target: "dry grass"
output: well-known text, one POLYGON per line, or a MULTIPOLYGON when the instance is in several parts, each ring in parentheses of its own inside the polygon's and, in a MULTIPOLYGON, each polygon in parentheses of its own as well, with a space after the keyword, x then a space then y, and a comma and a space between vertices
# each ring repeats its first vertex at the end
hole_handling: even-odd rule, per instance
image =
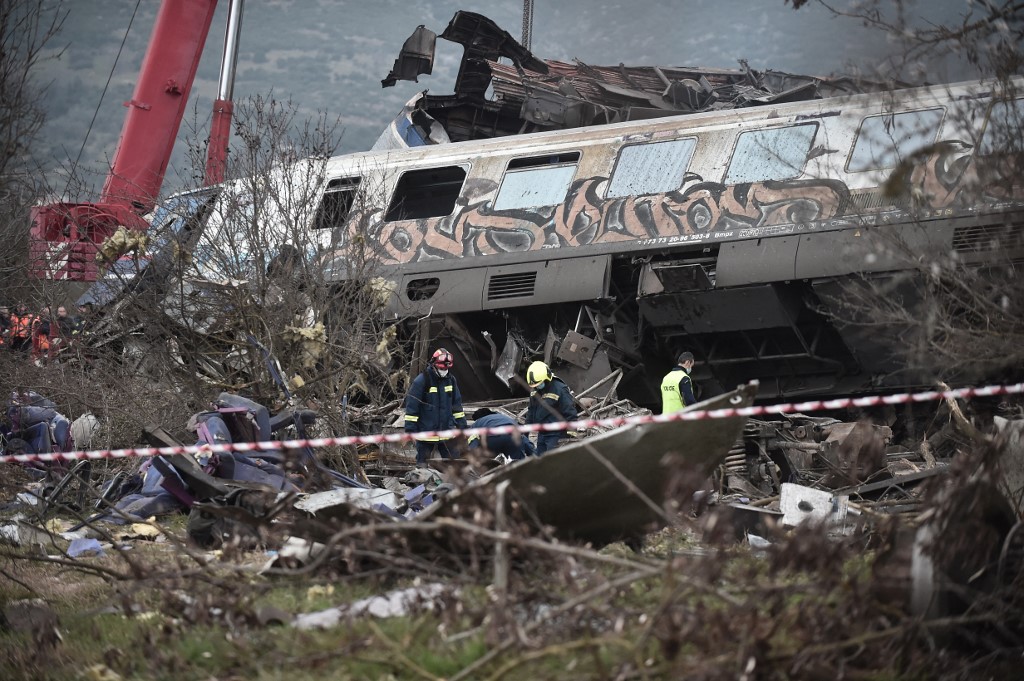
MULTIPOLYGON (((38 645, 39 631, 0 633, 3 677, 73 679, 99 664, 125 678, 400 678, 451 679, 640 678, 757 679, 812 678, 1010 678, 1024 648, 1020 583, 961 585, 965 606, 928 618, 909 615, 904 605, 907 584, 879 576, 895 574, 891 548, 904 528, 895 522, 840 540, 811 529, 778 534, 763 554, 735 542, 704 543, 698 522, 684 517, 677 526, 652 535, 638 554, 618 543, 599 550, 548 541, 513 524, 508 532, 495 532, 491 514, 483 503, 461 520, 431 524, 365 524, 336 528, 325 558, 315 566, 262 576, 253 569, 267 557, 261 550, 211 555, 174 543, 134 542, 132 552, 76 561, 40 562, 23 550, 3 549, 0 601, 41 595, 58 614, 63 643, 38 645), (434 609, 385 620, 362 615, 325 631, 302 631, 266 621, 271 605, 283 619, 429 581, 450 587, 434 609), (512 559, 506 587, 495 581, 495 548, 503 543, 512 559)), ((982 476, 987 455, 981 450, 959 464, 949 484, 931 495, 931 514, 939 519, 966 512, 956 490, 977 494, 966 482, 982 476)), ((971 539, 953 536, 958 525, 947 523, 946 547, 971 539)))

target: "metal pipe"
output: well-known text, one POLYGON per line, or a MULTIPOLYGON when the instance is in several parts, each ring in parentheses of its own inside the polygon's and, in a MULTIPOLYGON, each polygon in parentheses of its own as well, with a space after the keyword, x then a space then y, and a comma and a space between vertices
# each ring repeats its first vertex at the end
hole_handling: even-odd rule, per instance
POLYGON ((241 30, 244 0, 230 0, 229 7, 229 15, 225 31, 225 35, 218 89, 218 99, 230 101, 233 99, 233 92, 241 30))

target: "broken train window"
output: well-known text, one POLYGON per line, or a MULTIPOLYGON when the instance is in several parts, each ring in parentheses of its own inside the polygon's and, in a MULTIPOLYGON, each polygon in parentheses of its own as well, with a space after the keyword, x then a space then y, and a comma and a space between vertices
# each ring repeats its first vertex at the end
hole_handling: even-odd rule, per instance
POLYGON ((349 177, 330 180, 324 193, 313 222, 313 228, 318 230, 339 228, 344 225, 353 206, 361 181, 361 177, 349 177))
POLYGON ((897 167, 899 162, 918 150, 934 142, 944 113, 943 107, 924 110, 892 114, 885 114, 867 117, 862 122, 847 167, 848 172, 857 172, 897 167))
POLYGON ((542 156, 519 158, 510 161, 495 200, 494 210, 507 210, 557 205, 563 202, 574 177, 580 156, 580 152, 559 152, 542 156))
POLYGON ((696 144, 696 138, 681 139, 623 146, 620 152, 609 185, 606 198, 611 198, 672 192, 682 187, 684 174, 691 160, 696 144))
POLYGON ((731 184, 792 179, 798 177, 802 172, 817 131, 817 123, 811 123, 787 127, 748 131, 740 133, 725 180, 725 184, 731 184))
POLYGON ((460 166, 443 167, 408 171, 403 173, 397 184, 384 219, 389 222, 393 221, 448 216, 453 212, 467 174, 465 168, 460 166))

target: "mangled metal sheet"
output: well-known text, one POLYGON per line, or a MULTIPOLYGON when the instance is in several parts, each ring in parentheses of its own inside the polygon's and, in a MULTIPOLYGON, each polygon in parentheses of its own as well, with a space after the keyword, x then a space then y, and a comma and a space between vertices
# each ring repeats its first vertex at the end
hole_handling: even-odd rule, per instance
POLYGON ((405 42, 391 72, 382 82, 382 87, 394 86, 398 79, 416 81, 421 74, 428 74, 432 73, 436 39, 436 34, 421 24, 405 42))
MULTIPOLYGON (((377 143, 384 148, 440 143, 448 140, 432 130, 438 122, 452 141, 482 139, 545 130, 562 129, 698 112, 816 99, 880 89, 880 85, 846 77, 828 78, 750 69, 744 62, 741 69, 655 66, 594 66, 578 61, 572 64, 539 59, 491 20, 476 13, 458 11, 440 37, 464 46, 464 54, 452 95, 423 95, 413 99, 377 143)), ((433 34, 420 26, 407 41, 382 86, 389 87, 399 79, 414 81, 422 74, 429 73, 434 51, 433 34)))
MULTIPOLYGON (((508 481, 508 496, 525 507, 527 515, 552 528, 555 535, 563 539, 603 544, 620 539, 638 537, 664 523, 663 509, 667 484, 672 475, 673 458, 666 455, 677 453, 689 464, 708 472, 721 463, 742 432, 746 417, 722 418, 629 425, 583 441, 569 443, 539 458, 530 458, 502 468, 465 488, 461 493, 439 501, 418 516, 422 520, 455 514, 463 495, 483 490, 495 490, 499 484, 508 481)), ((695 405, 689 409, 715 409, 750 406, 757 392, 757 383, 751 383, 736 390, 695 405)))

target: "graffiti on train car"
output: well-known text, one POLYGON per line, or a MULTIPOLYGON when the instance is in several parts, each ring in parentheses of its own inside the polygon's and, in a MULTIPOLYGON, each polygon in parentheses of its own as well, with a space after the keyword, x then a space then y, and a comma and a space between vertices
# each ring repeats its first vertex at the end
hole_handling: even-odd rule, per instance
MULTIPOLYGON (((849 188, 843 181, 830 179, 797 179, 728 185, 707 180, 690 173, 681 189, 664 194, 603 198, 609 177, 591 177, 573 182, 562 205, 532 209, 494 210, 490 198, 497 186, 493 180, 471 179, 464 186, 462 204, 452 215, 438 218, 384 222, 381 210, 355 215, 348 227, 370 226, 365 242, 383 265, 462 257, 630 242, 646 246, 733 238, 755 238, 804 231, 846 228, 893 211, 894 201, 883 195, 872 207, 856 206, 849 188)), ((930 211, 953 208, 972 213, 979 199, 987 203, 1024 196, 1024 189, 1019 182, 1008 184, 981 181, 999 169, 982 172, 969 144, 945 140, 895 170, 885 191, 903 193, 916 211, 902 210, 879 221, 884 223, 903 218, 927 218, 930 211), (981 197, 971 193, 975 188, 983 188, 981 197)))

